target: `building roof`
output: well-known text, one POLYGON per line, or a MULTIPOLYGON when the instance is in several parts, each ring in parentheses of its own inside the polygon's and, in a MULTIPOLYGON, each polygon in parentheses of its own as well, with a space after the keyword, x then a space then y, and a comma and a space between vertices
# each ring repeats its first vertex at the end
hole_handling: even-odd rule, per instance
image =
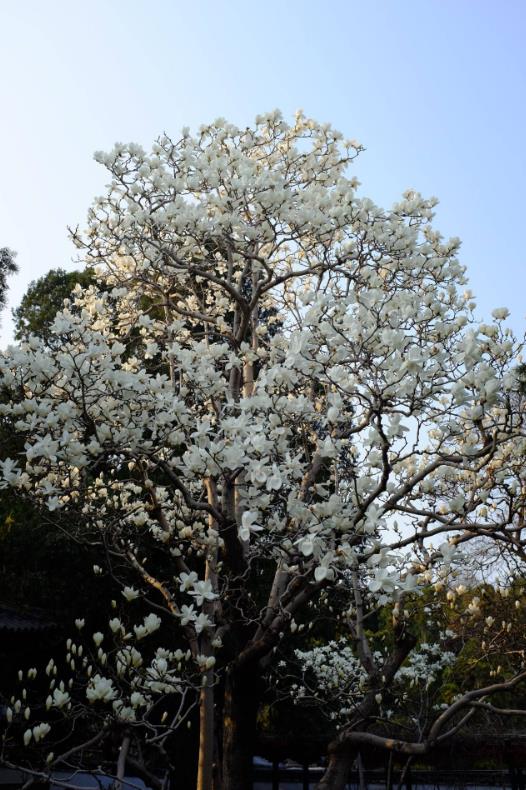
POLYGON ((46 631, 54 627, 54 623, 34 613, 23 613, 14 609, 0 605, 0 632, 21 633, 33 633, 46 631))

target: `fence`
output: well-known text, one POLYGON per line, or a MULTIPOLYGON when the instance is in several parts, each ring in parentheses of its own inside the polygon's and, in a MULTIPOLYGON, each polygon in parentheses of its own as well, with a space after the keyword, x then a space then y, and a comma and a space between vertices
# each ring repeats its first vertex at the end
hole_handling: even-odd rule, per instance
MULTIPOLYGON (((398 777, 393 777, 389 787, 393 790, 526 790, 526 774, 519 768, 511 767, 503 770, 413 770, 407 772, 400 785, 398 777)), ((274 762, 259 761, 254 764, 253 790, 313 790, 323 774, 323 767, 291 766, 274 762)), ((351 772, 346 790, 386 790, 388 783, 386 772, 382 770, 364 770, 360 778, 358 771, 351 772)))

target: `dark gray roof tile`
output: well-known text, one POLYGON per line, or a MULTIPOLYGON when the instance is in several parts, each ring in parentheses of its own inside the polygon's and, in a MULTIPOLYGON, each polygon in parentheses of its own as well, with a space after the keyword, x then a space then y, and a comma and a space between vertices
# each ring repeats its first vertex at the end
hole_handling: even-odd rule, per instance
POLYGON ((19 633, 42 632, 54 627, 54 623, 50 622, 35 614, 22 613, 13 609, 2 606, 0 606, 0 632, 14 632, 19 633))

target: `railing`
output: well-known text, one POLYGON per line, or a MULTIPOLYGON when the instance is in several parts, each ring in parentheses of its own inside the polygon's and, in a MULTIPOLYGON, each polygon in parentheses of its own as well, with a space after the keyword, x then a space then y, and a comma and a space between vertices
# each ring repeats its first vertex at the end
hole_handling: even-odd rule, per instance
MULTIPOLYGON (((516 767, 511 767, 507 769, 493 770, 413 770, 407 773, 401 785, 397 776, 393 776, 390 790, 526 790, 526 771, 516 767)), ((254 765, 252 790, 313 790, 325 771, 322 767, 292 766, 276 762, 267 763, 262 761, 254 765)), ((386 790, 386 772, 382 770, 364 770, 361 778, 356 770, 351 773, 346 790, 386 790)), ((0 790, 20 790, 26 777, 20 772, 0 768, 0 790)), ((99 787, 93 776, 88 777, 89 781, 83 781, 77 775, 75 785, 89 790, 93 790, 94 786, 99 787)), ((140 780, 133 779, 130 785, 135 790, 140 780)), ((109 777, 105 777, 105 785, 111 784, 109 777)), ((173 790, 178 790, 177 786, 172 785, 173 790)), ((147 790, 142 781, 142 786, 147 790)))
MULTIPOLYGON (((516 767, 505 769, 479 770, 413 770, 407 773, 400 787, 398 777, 393 777, 391 788, 395 790, 456 790, 483 790, 487 789, 502 790, 526 790, 526 772, 516 767)), ((290 766, 276 763, 260 764, 254 765, 253 790, 313 790, 325 771, 322 767, 290 766)), ((386 773, 382 770, 364 770, 361 779, 357 771, 351 771, 347 785, 347 790, 360 790, 365 787, 369 790, 386 790, 386 773)))

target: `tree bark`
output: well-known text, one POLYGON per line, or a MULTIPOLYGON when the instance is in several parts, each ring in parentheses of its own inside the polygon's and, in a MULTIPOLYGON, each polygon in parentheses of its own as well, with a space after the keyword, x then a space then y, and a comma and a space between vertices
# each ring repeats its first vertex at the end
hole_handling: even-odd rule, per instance
POLYGON ((115 790, 122 790, 122 783, 125 775, 126 767, 126 762, 131 740, 130 736, 127 732, 123 738, 119 753, 117 765, 117 779, 115 783, 115 790))
POLYGON ((200 717, 199 746, 197 790, 211 790, 213 786, 214 744, 214 674, 213 670, 209 670, 203 675, 204 683, 200 692, 200 702, 199 711, 200 717))
POLYGON ((252 671, 234 671, 228 674, 225 683, 223 718, 223 753, 222 757, 223 773, 222 790, 239 790, 252 787, 252 765, 256 731, 257 717, 260 694, 260 681, 257 670, 252 671))
MULTIPOLYGON (((215 670, 211 668, 204 672, 201 686, 199 711, 200 717, 199 748, 197 790, 213 790, 214 776, 215 737, 216 720, 214 706, 215 698, 215 670)), ((218 547, 216 542, 210 546, 206 561, 205 580, 210 582, 213 591, 217 594, 217 559, 218 547)), ((219 510, 216 484, 211 478, 207 478, 204 482, 207 492, 207 501, 215 513, 219 510)), ((200 639, 200 652, 206 658, 213 658, 213 648, 209 633, 205 630, 200 639)), ((211 621, 215 622, 218 606, 216 600, 207 601, 203 604, 203 612, 210 617, 211 621)), ((209 513, 209 527, 217 531, 218 526, 214 514, 209 513)))
POLYGON ((345 753, 330 752, 327 768, 322 778, 316 787, 316 790, 344 790, 356 755, 356 753, 350 750, 345 753))

